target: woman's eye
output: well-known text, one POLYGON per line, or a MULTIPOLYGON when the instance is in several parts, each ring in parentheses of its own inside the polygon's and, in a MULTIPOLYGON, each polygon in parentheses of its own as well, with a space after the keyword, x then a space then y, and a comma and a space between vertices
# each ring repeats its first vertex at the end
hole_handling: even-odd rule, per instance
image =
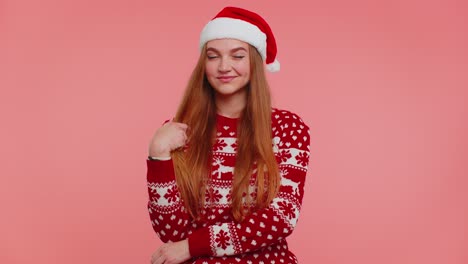
POLYGON ((213 59, 218 57, 215 55, 207 55, 208 60, 209 59, 213 59))
POLYGON ((241 59, 245 57, 246 56, 240 55, 235 55, 234 57, 238 59, 241 59))

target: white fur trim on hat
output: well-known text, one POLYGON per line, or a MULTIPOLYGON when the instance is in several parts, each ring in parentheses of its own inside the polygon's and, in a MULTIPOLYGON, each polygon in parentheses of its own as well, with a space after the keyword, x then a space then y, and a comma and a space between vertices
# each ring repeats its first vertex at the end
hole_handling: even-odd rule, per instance
MULTIPOLYGON (((214 39, 231 38, 240 40, 249 43, 257 49, 265 62, 266 56, 266 34, 263 32, 256 26, 243 20, 231 18, 223 17, 219 17, 212 20, 206 24, 202 31, 200 35, 200 50, 204 46, 206 42, 214 39)), ((278 68, 279 70, 279 63, 278 68)))
POLYGON ((267 70, 271 72, 278 72, 280 69, 280 65, 279 61, 275 59, 274 62, 271 63, 266 65, 267 70))

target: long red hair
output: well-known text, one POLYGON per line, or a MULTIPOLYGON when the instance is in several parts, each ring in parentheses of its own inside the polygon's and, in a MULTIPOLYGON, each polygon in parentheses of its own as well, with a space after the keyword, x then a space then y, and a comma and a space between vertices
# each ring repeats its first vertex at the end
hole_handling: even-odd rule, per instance
MULTIPOLYGON (((234 219, 239 221, 254 210, 268 206, 278 191, 280 183, 280 179, 278 167, 272 147, 271 112, 271 99, 262 58, 256 49, 249 44, 250 72, 250 78, 247 88, 247 102, 239 120, 238 129, 238 146, 233 180, 231 212, 234 219), (251 198, 249 187, 254 169, 256 167, 256 193, 255 198, 251 198)), ((210 176, 212 147, 215 139, 216 127, 216 117, 215 94, 214 90, 210 85, 205 75, 206 45, 202 51, 190 78, 182 100, 177 111, 174 121, 189 125, 188 146, 185 150, 179 150, 172 152, 177 184, 186 208, 194 219, 200 219, 205 205, 205 194, 210 176)))

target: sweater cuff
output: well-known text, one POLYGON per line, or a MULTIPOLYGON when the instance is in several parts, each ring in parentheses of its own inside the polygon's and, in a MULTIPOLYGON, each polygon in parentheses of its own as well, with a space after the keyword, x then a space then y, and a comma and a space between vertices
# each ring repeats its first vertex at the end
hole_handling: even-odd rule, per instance
POLYGON ((146 160, 147 164, 147 180, 149 181, 161 183, 166 182, 174 181, 175 179, 175 175, 174 168, 172 160, 146 160))
POLYGON ((199 229, 198 229, 191 234, 188 238, 189 248, 190 255, 193 257, 208 256, 212 256, 213 254, 210 243, 210 231, 209 227, 204 227, 199 229))

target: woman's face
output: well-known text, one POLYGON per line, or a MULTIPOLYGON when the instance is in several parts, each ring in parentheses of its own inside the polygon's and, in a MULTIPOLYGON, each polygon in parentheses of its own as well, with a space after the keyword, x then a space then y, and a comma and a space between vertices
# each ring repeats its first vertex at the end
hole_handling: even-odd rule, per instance
POLYGON ((206 75, 208 80, 211 85, 219 95, 228 96, 243 92, 250 79, 250 69, 249 48, 249 44, 235 39, 217 39, 207 42, 206 51, 206 75))

